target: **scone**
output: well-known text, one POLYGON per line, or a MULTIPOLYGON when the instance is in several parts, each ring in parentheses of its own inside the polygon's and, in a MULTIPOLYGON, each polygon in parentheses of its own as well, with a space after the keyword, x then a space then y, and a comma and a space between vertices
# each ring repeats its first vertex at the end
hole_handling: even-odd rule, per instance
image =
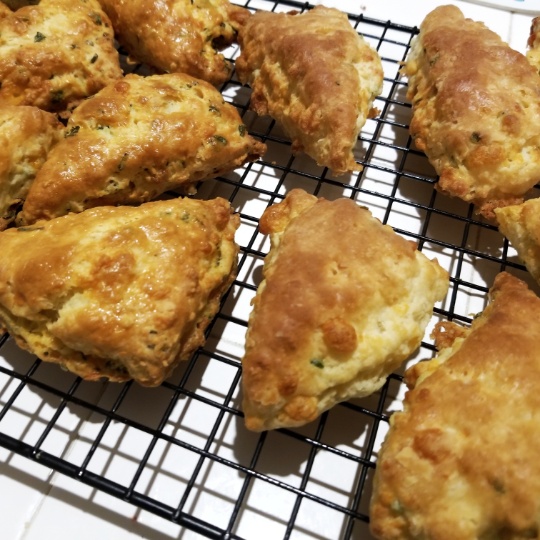
POLYGON ((540 133, 536 119, 540 114, 540 79, 536 71, 522 54, 512 49, 482 23, 465 18, 456 6, 447 5, 437 8, 426 16, 405 63, 404 72, 408 78, 408 97, 412 103, 413 115, 409 129, 417 147, 424 152, 440 177, 437 186, 444 193, 475 204, 479 212, 487 218, 493 218, 493 208, 522 202, 524 194, 540 180, 540 133))
POLYGON ((514 205, 503 208, 496 209, 495 212, 499 230, 510 242, 534 279, 540 284, 540 199, 531 199, 519 205, 514 205))
POLYGON ((27 194, 30 186, 38 171, 45 161, 51 148, 63 137, 64 127, 53 114, 31 106, 0 106, 0 230, 4 229, 14 221, 16 214, 27 194))
POLYGON ((235 277, 238 247, 233 238, 240 221, 226 200, 220 198, 207 201, 179 198, 147 203, 138 207, 101 207, 39 223, 31 227, 11 228, 0 233, 0 320, 18 344, 43 360, 56 363, 87 380, 125 381, 132 379, 145 386, 157 386, 170 374, 179 361, 188 359, 194 350, 205 342, 204 330, 219 309, 220 299, 235 277))
POLYGON ((313 420, 324 411, 342 401, 371 394, 383 385, 387 377, 419 346, 436 301, 441 300, 448 290, 448 273, 416 249, 415 244, 404 239, 350 199, 324 200, 295 188, 280 203, 267 208, 260 221, 260 231, 270 235, 271 247, 264 264, 264 278, 258 288, 249 320, 242 366, 243 406, 246 428, 256 431, 301 425, 313 420))
POLYGON ((250 15, 249 11, 226 0, 100 0, 103 7, 111 19, 118 40, 134 60, 146 63, 162 72, 184 72, 216 85, 225 82, 230 76, 232 65, 218 51, 235 42, 238 29, 250 15))
POLYGON ((336 9, 319 6, 302 14, 294 13, 256 12, 239 31, 241 54, 235 65, 241 82, 252 86, 251 107, 258 115, 269 115, 278 121, 291 139, 294 153, 304 151, 320 165, 328 167, 337 175, 360 169, 353 152, 361 129, 369 116, 374 115, 373 100, 382 92, 383 72, 380 56, 352 27, 346 15, 336 9))
POLYGON ((537 71, 540 74, 540 17, 535 17, 531 23, 529 38, 528 37, 526 56, 529 61, 537 71))
POLYGON ((122 76, 118 53, 114 46, 114 36, 110 22, 97 0, 41 0, 38 5, 25 6, 12 13, 3 13, 0 19, 0 104, 33 105, 48 111, 63 112, 72 108, 81 100, 94 94, 106 85, 122 76))
POLYGON ((440 323, 435 334, 439 355, 435 360, 419 363, 407 372, 406 377, 410 389, 405 398, 403 411, 392 414, 389 431, 378 456, 370 514, 372 534, 380 540, 445 539, 454 540, 491 539, 520 540, 540 537, 540 464, 536 456, 540 443, 540 322, 540 299, 521 281, 507 273, 500 273, 491 290, 491 303, 474 321, 468 330, 451 323, 440 323))
POLYGON ((76 108, 69 120, 64 138, 53 150, 36 177, 25 202, 20 223, 29 224, 39 219, 47 219, 101 205, 118 204, 136 204, 154 199, 168 190, 179 189, 192 194, 196 182, 219 176, 259 157, 267 148, 248 134, 236 108, 224 100, 222 95, 210 84, 185 74, 165 74, 147 77, 128 75, 120 81, 108 86, 76 108))

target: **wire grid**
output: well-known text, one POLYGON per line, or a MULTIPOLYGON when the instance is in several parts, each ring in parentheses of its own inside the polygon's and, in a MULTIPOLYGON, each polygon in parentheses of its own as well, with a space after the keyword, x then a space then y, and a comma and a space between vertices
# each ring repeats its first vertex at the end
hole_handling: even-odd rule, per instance
MULTIPOLYGON (((403 368, 434 353, 428 331, 437 320, 450 319, 466 324, 485 306, 487 290, 495 275, 505 268, 534 286, 512 250, 494 226, 477 219, 471 206, 435 192, 436 175, 423 154, 413 148, 408 129, 411 111, 406 98, 406 81, 399 76, 400 63, 405 59, 417 29, 349 13, 351 24, 377 49, 382 59, 385 75, 383 94, 376 100, 379 117, 368 120, 358 140, 356 158, 365 167, 361 173, 336 178, 304 156, 292 156, 289 141, 272 119, 256 117, 249 109, 249 92, 234 76, 221 88, 224 98, 238 107, 251 134, 267 143, 269 153, 260 161, 200 186, 197 197, 225 196, 241 215, 239 275, 209 329, 207 342, 158 389, 144 389, 135 384, 89 383, 20 351, 6 334, 0 341, 0 445, 8 450, 205 537, 223 539, 282 538, 369 539, 369 499, 378 450, 388 428, 388 416, 399 407, 405 391, 402 380, 403 368), (450 272, 451 286, 446 299, 435 307, 433 317, 420 350, 374 395, 338 405, 307 426, 255 434, 244 429, 240 395, 241 359, 251 300, 260 281, 263 261, 270 245, 257 229, 258 219, 267 206, 278 201, 294 186, 325 198, 349 197, 369 208, 376 217, 416 243, 429 258, 435 257, 450 272)), ((291 1, 251 0, 236 2, 253 10, 283 11, 312 9, 313 5, 291 1)), ((226 50, 232 61, 239 53, 237 46, 226 50)))

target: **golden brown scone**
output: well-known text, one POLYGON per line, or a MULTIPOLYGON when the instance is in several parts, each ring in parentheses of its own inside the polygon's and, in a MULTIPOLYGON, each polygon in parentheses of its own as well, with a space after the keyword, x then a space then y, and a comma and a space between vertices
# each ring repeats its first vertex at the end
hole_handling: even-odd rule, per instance
POLYGON ((392 414, 389 430, 378 458, 370 516, 372 533, 381 540, 435 539, 454 540, 488 539, 521 540, 540 537, 540 466, 536 453, 540 445, 540 323, 540 299, 521 281, 507 273, 500 273, 491 290, 491 302, 481 315, 474 320, 469 330, 450 323, 440 323, 435 333, 436 343, 441 352, 436 360, 418 363, 406 373, 410 389, 405 398, 403 411, 392 414))
POLYGON ((302 14, 292 13, 256 12, 239 31, 241 54, 235 65, 241 82, 252 86, 251 107, 258 115, 269 115, 278 121, 292 140, 294 152, 304 151, 320 165, 329 167, 336 175, 362 168, 356 163, 353 152, 360 131, 368 117, 376 112, 372 109, 373 100, 382 91, 383 73, 382 64, 377 52, 353 29, 346 15, 336 9, 319 6, 302 14))
POLYGON ((53 114, 31 106, 0 106, 0 230, 5 229, 15 218, 17 211, 28 193, 29 188, 38 171, 45 161, 50 150, 60 139, 63 135, 64 127, 53 114))
POLYGON ((488 218, 493 218, 493 208, 521 202, 525 193, 540 179, 540 133, 536 119, 540 114, 540 78, 525 56, 513 50, 496 34, 479 22, 465 18, 457 7, 448 5, 436 8, 422 22, 404 67, 409 82, 408 97, 412 102, 413 112, 410 130, 418 148, 424 151, 440 177, 437 187, 445 193, 475 204, 479 212, 488 218))
POLYGON ((532 20, 531 25, 529 39, 528 37, 526 56, 528 60, 535 69, 540 73, 540 17, 537 17, 532 20))
POLYGON ((118 39, 133 59, 145 63, 156 68, 162 72, 184 72, 216 85, 225 82, 230 76, 232 65, 217 51, 236 41, 238 29, 250 15, 249 10, 233 4, 226 0, 99 0, 110 17, 118 39))
POLYGON ((118 53, 115 48, 113 31, 109 20, 97 0, 41 0, 39 5, 23 7, 15 12, 0 17, 0 103, 16 105, 33 105, 46 110, 60 112, 71 108, 81 100, 95 93, 106 85, 122 76, 118 53))
POLYGON ((431 261, 416 249, 415 245, 399 236, 350 199, 341 199, 331 202, 296 189, 289 192, 283 202, 267 208, 260 221, 261 233, 270 234, 271 248, 264 265, 264 278, 257 291, 249 320, 243 366, 243 406, 246 428, 256 431, 306 424, 340 401, 368 395, 380 388, 390 373, 419 346, 435 302, 443 298, 448 288, 448 274, 435 261, 431 261))
POLYGON ((531 199, 519 205, 514 205, 503 208, 496 209, 495 212, 500 232, 507 237, 511 244, 516 250, 519 257, 524 263, 528 270, 536 281, 540 284, 540 199, 531 199))
POLYGON ((114 381, 133 379, 145 386, 157 386, 169 375, 179 361, 187 359, 204 341, 204 331, 218 310, 221 295, 227 290, 235 275, 238 248, 233 239, 240 220, 225 199, 206 200, 179 199, 151 202, 138 207, 101 207, 39 223, 31 227, 11 228, 0 233, 0 319, 19 345, 46 361, 54 362, 87 380, 97 380, 104 377, 114 381))
POLYGON ((153 199, 168 190, 179 188, 193 193, 195 183, 228 172, 261 155, 266 147, 248 134, 236 108, 225 101, 220 93, 210 84, 184 74, 166 74, 147 77, 131 75, 105 88, 96 95, 82 103, 72 114, 67 125, 65 137, 53 150, 34 181, 24 205, 20 223, 29 224, 39 219, 48 219, 99 205, 118 204, 135 204, 153 199))

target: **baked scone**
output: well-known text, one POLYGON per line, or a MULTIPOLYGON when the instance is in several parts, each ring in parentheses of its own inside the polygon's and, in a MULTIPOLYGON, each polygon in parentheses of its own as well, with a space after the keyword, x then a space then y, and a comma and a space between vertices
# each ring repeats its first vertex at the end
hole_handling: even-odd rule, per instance
POLYGON ((44 163, 51 148, 63 137, 64 127, 53 114, 31 106, 0 106, 0 230, 4 229, 15 219, 17 212, 26 196, 30 186, 35 177, 37 172, 44 163))
POLYGON ((469 330, 450 323, 440 323, 435 331, 436 344, 440 351, 436 360, 419 363, 407 372, 406 379, 410 388, 404 400, 404 410, 391 415, 390 428, 378 457, 370 515, 372 534, 381 540, 444 539, 461 540, 482 539, 521 540, 540 537, 540 465, 536 453, 540 445, 540 347, 540 300, 523 282, 507 273, 496 276, 491 292, 491 302, 481 315, 474 320, 469 330))
POLYGON ((448 273, 416 249, 414 244, 397 235, 389 226, 382 225, 368 210, 345 198, 332 201, 317 198, 295 188, 279 203, 268 208, 260 220, 260 231, 270 235, 271 247, 264 264, 264 278, 257 290, 249 320, 242 366, 243 407, 246 427, 255 431, 303 425, 339 402, 373 393, 383 385, 388 375, 419 346, 436 301, 441 300, 448 290, 448 273))
POLYGON ((110 22, 97 0, 41 0, 38 5, 25 6, 14 12, 0 16, 0 104, 33 105, 48 111, 61 112, 71 109, 81 100, 95 93, 103 87, 122 76, 118 53, 114 46, 114 36, 110 22))
POLYGON ((247 161, 257 159, 267 147, 249 135, 235 107, 225 102, 222 95, 210 84, 185 74, 164 74, 147 77, 128 75, 120 81, 108 86, 76 108, 68 122, 64 138, 51 152, 48 159, 37 175, 24 204, 20 223, 29 224, 39 219, 48 219, 99 205, 120 204, 135 204, 153 199, 168 190, 180 188, 192 194, 196 182, 212 178, 241 166, 247 161))
POLYGON ((250 15, 250 11, 225 0, 99 0, 111 19, 117 38, 133 59, 145 63, 156 68, 162 72, 184 72, 217 85, 226 81, 230 75, 233 66, 218 51, 236 41, 238 29, 250 15))
POLYGON ((534 279, 540 284, 540 199, 531 199, 521 204, 500 208, 495 210, 496 218, 500 231, 510 242, 534 279))
POLYGON ((414 41, 403 70, 408 78, 408 97, 411 101, 413 113, 410 130, 417 147, 424 152, 440 177, 437 186, 444 193, 475 204, 479 212, 487 218, 493 218, 493 208, 521 202, 524 194, 540 180, 540 133, 536 119, 540 114, 540 79, 536 71, 522 54, 512 49, 482 23, 465 18, 456 5, 440 6, 426 16, 414 41))
POLYGON ((219 309, 220 299, 235 277, 238 247, 233 238, 240 221, 226 200, 219 198, 207 201, 178 198, 147 203, 138 207, 101 207, 39 223, 31 227, 11 228, 0 233, 0 320, 19 346, 32 352, 45 361, 54 362, 87 380, 106 378, 112 381, 134 380, 145 386, 157 386, 170 374, 179 361, 187 359, 205 340, 204 330, 219 309))
POLYGON ((360 169, 353 154, 359 133, 367 118, 374 115, 373 100, 382 92, 383 70, 378 53, 354 30, 345 14, 336 9, 318 6, 301 14, 296 13, 256 12, 239 31, 241 54, 236 63, 236 70, 241 82, 252 86, 251 107, 258 115, 268 115, 277 120, 291 139, 294 153, 304 151, 320 165, 329 167, 336 175, 360 169))
POLYGON ((540 74, 540 17, 536 17, 531 21, 530 33, 527 44, 526 56, 528 60, 540 74))

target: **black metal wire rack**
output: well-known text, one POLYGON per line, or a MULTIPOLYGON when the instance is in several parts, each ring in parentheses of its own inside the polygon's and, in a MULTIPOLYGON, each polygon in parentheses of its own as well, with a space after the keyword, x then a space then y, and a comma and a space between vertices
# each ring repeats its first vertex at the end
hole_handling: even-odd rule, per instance
MULTIPOLYGON (((295 186, 325 198, 349 197, 369 208, 376 217, 419 245, 424 254, 436 258, 450 272, 451 284, 446 300, 435 307, 432 322, 449 318, 465 324, 485 305, 487 291, 496 274, 505 268, 530 283, 528 275, 495 227, 477 218, 471 206, 440 194, 434 188, 436 176, 423 154, 414 148, 408 132, 410 106, 406 99, 406 80, 399 76, 400 63, 405 59, 417 29, 349 13, 350 23, 380 52, 385 72, 384 91, 375 104, 381 113, 366 124, 357 143, 356 158, 365 167, 361 173, 336 178, 304 156, 292 156, 289 141, 271 119, 257 117, 248 109, 250 93, 234 76, 220 88, 226 99, 238 107, 251 134, 269 144, 265 159, 200 186, 198 197, 225 196, 243 219, 237 238, 241 247, 238 276, 209 330, 207 343, 160 388, 144 389, 135 384, 89 383, 18 350, 7 334, 0 341, 0 445, 15 455, 19 455, 205 537, 219 539, 303 538, 326 539, 369 539, 369 502, 378 449, 387 431, 389 414, 398 408, 404 393, 401 372, 391 375, 383 388, 373 396, 340 404, 306 427, 255 434, 244 430, 239 391, 243 345, 248 316, 268 244, 257 228, 258 220, 264 209, 295 186)), ((236 0, 252 10, 305 11, 313 5, 287 0, 236 0)), ((408 364, 433 355, 428 331, 424 343, 408 364)), ((234 47, 227 51, 233 61, 240 51, 234 47)))

